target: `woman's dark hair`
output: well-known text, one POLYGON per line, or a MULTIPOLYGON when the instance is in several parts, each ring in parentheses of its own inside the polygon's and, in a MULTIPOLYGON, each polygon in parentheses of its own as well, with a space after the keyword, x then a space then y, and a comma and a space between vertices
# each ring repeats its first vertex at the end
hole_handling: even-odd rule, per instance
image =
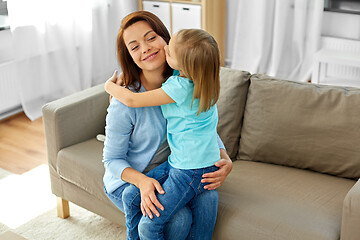
MULTIPOLYGON (((124 32, 128 27, 137 22, 142 21, 146 21, 150 26, 154 32, 164 39, 167 44, 169 43, 170 39, 170 35, 167 29, 160 19, 155 15, 149 12, 145 11, 137 11, 130 14, 123 18, 117 37, 117 57, 123 73, 123 78, 122 85, 127 87, 129 86, 134 87, 135 91, 139 91, 141 86, 140 75, 142 70, 136 65, 131 56, 127 48, 123 38, 124 32)), ((168 66, 167 62, 163 63, 166 65, 163 75, 164 79, 168 78, 172 73, 172 69, 168 66)))

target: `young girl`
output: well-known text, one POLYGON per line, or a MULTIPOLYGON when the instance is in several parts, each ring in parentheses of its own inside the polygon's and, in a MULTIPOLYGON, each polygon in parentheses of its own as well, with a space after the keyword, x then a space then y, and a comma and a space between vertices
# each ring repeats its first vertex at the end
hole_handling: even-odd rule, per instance
MULTIPOLYGON (((168 46, 165 45, 166 59, 170 67, 179 70, 179 76, 172 76, 163 84, 161 88, 145 92, 135 93, 123 87, 116 85, 116 75, 106 82, 105 87, 106 91, 121 102, 130 107, 145 107, 161 105, 162 112, 167 121, 167 137, 171 152, 168 161, 159 167, 168 171, 168 176, 162 186, 165 193, 157 194, 158 201, 164 206, 159 217, 151 218, 142 218, 140 226, 144 228, 139 238, 150 239, 163 239, 163 230, 165 225, 174 213, 188 203, 193 197, 202 193, 206 184, 201 182, 202 175, 217 170, 215 163, 220 160, 220 153, 218 145, 216 128, 218 119, 217 110, 215 103, 218 99, 220 88, 219 75, 220 65, 219 52, 217 44, 213 37, 203 30, 191 29, 178 31, 171 39, 168 46)), ((126 217, 133 215, 135 210, 140 211, 140 203, 139 194, 132 194, 133 198, 129 206, 125 206, 125 212, 132 211, 126 217)), ((141 210, 145 216, 145 211, 141 210)), ((212 232, 213 228, 208 230, 212 232)))

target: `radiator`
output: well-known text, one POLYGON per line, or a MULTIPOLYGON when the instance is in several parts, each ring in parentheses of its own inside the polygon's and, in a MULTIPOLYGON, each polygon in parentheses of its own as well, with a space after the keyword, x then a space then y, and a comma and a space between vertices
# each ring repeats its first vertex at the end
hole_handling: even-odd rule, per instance
POLYGON ((13 61, 0 64, 0 119, 1 119, 15 112, 19 111, 19 108, 21 108, 21 103, 19 93, 17 89, 15 75, 15 62, 13 61))
MULTIPOLYGON (((334 79, 338 79, 339 82, 337 84, 341 85, 341 81, 343 80, 350 85, 359 86, 360 82, 360 67, 352 67, 334 64, 329 64, 328 66, 326 76, 334 79)), ((321 41, 321 47, 323 48, 342 51, 346 52, 357 53, 360 55, 360 40, 355 40, 345 39, 330 37, 322 37, 321 41)))

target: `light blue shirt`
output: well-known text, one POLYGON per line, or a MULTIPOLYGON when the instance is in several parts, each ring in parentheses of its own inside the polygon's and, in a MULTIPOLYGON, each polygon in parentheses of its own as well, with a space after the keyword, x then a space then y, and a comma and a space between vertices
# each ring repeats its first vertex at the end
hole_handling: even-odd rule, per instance
MULTIPOLYGON (((163 115, 160 106, 151 107, 133 108, 128 107, 114 98, 113 97, 107 111, 105 132, 106 136, 103 151, 103 161, 105 169, 105 173, 103 179, 107 192, 111 193, 118 188, 126 183, 121 178, 122 173, 125 168, 130 167, 141 172, 148 166, 153 158, 166 134, 166 120, 163 115)), ((221 140, 218 135, 218 144, 215 148, 225 148, 221 140)), ((140 92, 146 91, 142 86, 140 92)), ((179 74, 175 70, 173 74, 179 74)))
MULTIPOLYGON (((113 97, 107 110, 105 134, 106 138, 104 143, 103 156, 103 161, 105 169, 105 173, 103 179, 107 192, 111 193, 119 187, 126 183, 121 178, 122 173, 125 168, 130 167, 138 171, 143 172, 153 158, 163 139, 166 133, 166 121, 163 117, 160 106, 137 108, 130 108, 120 102, 113 97)), ((142 86, 140 92, 146 91, 142 86)))
POLYGON ((216 105, 212 106, 208 111, 202 112, 198 115, 197 114, 199 107, 199 99, 193 99, 194 83, 189 79, 177 76, 171 76, 162 86, 162 88, 168 96, 172 98, 175 102, 161 106, 162 112, 167 121, 167 138, 171 153, 168 160, 171 166, 180 169, 197 169, 211 166, 220 159, 220 155, 219 146, 217 140, 217 133, 216 129, 218 120, 218 114, 216 105))

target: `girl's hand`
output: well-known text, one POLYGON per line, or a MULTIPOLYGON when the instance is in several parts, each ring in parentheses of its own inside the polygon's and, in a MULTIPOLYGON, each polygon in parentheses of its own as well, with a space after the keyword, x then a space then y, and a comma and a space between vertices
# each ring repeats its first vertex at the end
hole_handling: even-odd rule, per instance
POLYGON ((123 76, 123 74, 122 72, 119 76, 118 73, 118 72, 116 69, 113 74, 106 82, 110 82, 114 83, 118 85, 121 85, 123 76))
MULTIPOLYGON (((105 86, 105 90, 107 87, 106 85, 110 83, 114 83, 118 85, 121 85, 123 76, 123 73, 121 73, 118 77, 118 72, 119 71, 115 70, 112 76, 106 81, 105 86)), ((110 103, 113 96, 111 94, 109 97, 109 101, 110 103)))
MULTIPOLYGON (((117 70, 115 70, 112 76, 105 82, 105 86, 104 87, 106 91, 108 84, 114 82, 116 83, 117 79, 117 70)), ((109 97, 109 103, 111 102, 112 96, 111 94, 109 97)))
POLYGON ((154 213, 157 217, 161 216, 156 208, 157 207, 162 210, 164 210, 164 208, 157 199, 155 194, 155 190, 161 194, 165 193, 159 182, 153 178, 145 177, 140 182, 138 187, 139 187, 141 195, 141 201, 140 208, 141 206, 141 211, 144 217, 148 215, 150 219, 152 219, 154 213))
POLYGON ((115 83, 120 86, 123 81, 123 73, 119 73, 121 74, 118 76, 117 75, 117 79, 115 83))
POLYGON ((204 174, 202 177, 203 177, 201 181, 203 183, 210 183, 205 186, 204 189, 211 190, 213 190, 221 186, 232 169, 232 162, 231 160, 226 153, 224 154, 225 151, 223 149, 219 150, 222 151, 221 154, 222 159, 215 163, 215 166, 220 167, 217 171, 209 173, 204 174))
POLYGON ((118 76, 118 72, 116 69, 113 74, 107 81, 109 81, 115 83, 117 82, 118 76))

